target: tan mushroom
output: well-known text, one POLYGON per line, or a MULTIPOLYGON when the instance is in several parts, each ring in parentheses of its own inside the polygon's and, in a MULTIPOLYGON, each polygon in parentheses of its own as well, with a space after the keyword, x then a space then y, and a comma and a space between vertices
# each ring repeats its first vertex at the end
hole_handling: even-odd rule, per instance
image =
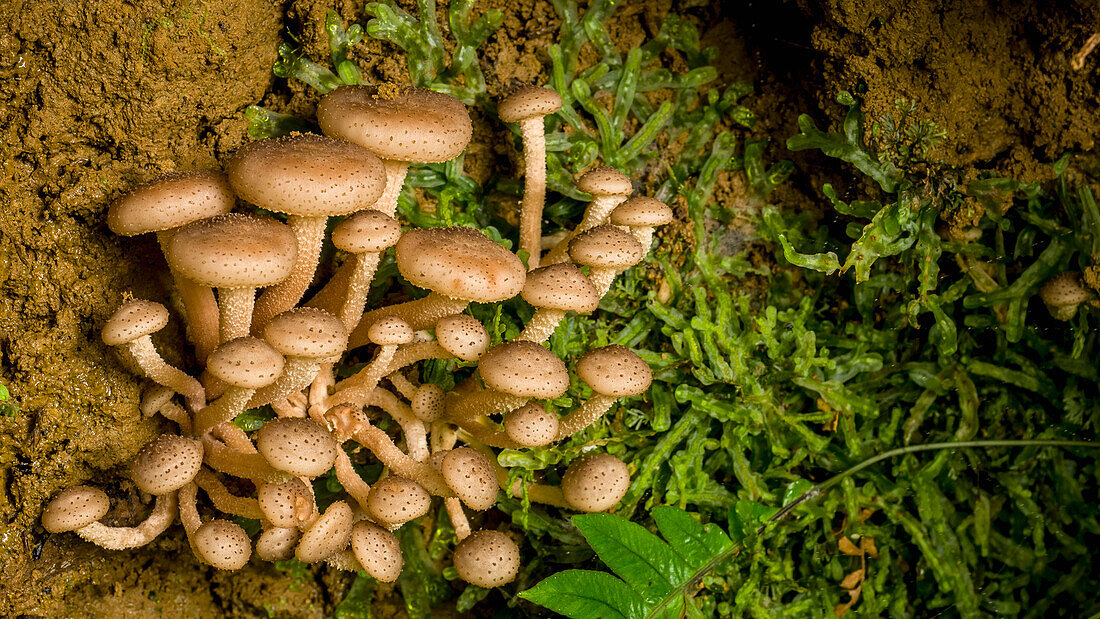
POLYGON ((1067 321, 1075 316, 1080 304, 1086 301, 1092 296, 1092 292, 1082 284, 1080 273, 1072 272, 1065 272, 1054 276, 1043 285, 1040 290, 1040 297, 1053 317, 1058 320, 1067 321))
POLYGON ((78 530, 97 521, 106 515, 110 507, 109 499, 102 490, 89 486, 79 485, 64 489, 47 505, 41 517, 41 524, 49 533, 60 533, 78 530))
POLYGON ((323 365, 333 362, 346 349, 348 334, 342 322, 327 311, 315 308, 295 308, 282 313, 272 319, 264 329, 264 339, 286 358, 284 369, 275 382, 256 391, 248 403, 247 408, 254 408, 282 400, 292 393, 297 392, 310 385, 323 365))
POLYGON ((239 570, 247 564, 252 552, 251 541, 242 527, 235 523, 220 519, 214 519, 199 526, 190 536, 193 547, 204 561, 217 569, 224 570, 239 570))
POLYGON ((400 575, 403 565, 403 557, 399 541, 393 533, 375 524, 365 521, 358 521, 352 529, 351 538, 351 546, 356 559, 365 571, 372 577, 382 582, 390 583, 396 581, 400 575))
POLYGON ((484 530, 475 532, 458 544, 454 551, 453 563, 461 579, 469 583, 480 587, 489 588, 501 586, 514 580, 518 573, 520 565, 519 549, 515 542, 506 534, 497 531, 484 530))
POLYGON ((257 539, 255 550, 257 556, 262 560, 271 562, 288 560, 293 557, 300 537, 300 530, 296 527, 290 528, 272 527, 264 530, 257 539))
POLYGON ((647 254, 650 248, 655 226, 665 225, 671 222, 673 218, 673 213, 670 207, 662 201, 646 196, 637 196, 628 199, 617 206, 611 213, 609 219, 609 224, 629 228, 630 232, 641 245, 647 254))
POLYGON ((487 457, 470 447, 459 447, 448 452, 443 459, 439 469, 447 483, 462 502, 472 509, 480 511, 488 509, 495 503, 498 487, 493 466, 487 457))
POLYGON ((281 374, 285 364, 283 356, 268 343, 253 337, 239 337, 219 345, 209 357, 207 370, 210 374, 228 385, 223 395, 197 413, 194 424, 196 433, 201 434, 213 426, 230 421, 243 412, 256 390, 274 383, 281 374))
POLYGON ((363 314, 363 310, 372 280, 384 251, 398 242, 401 235, 400 224, 392 217, 376 210, 365 210, 349 216, 339 223, 332 231, 332 242, 339 249, 353 254, 353 269, 346 283, 346 290, 343 301, 338 310, 339 316, 349 333, 354 330, 363 314))
POLYGON ((569 244, 569 255, 575 263, 590 267, 589 277, 601 298, 607 293, 617 275, 641 261, 645 255, 645 248, 631 235, 610 225, 602 225, 593 228, 575 237, 569 244))
POLYGON ((108 526, 97 520, 107 513, 104 507, 106 494, 84 486, 79 486, 62 491, 47 507, 43 515, 43 526, 53 533, 71 530, 83 539, 109 550, 120 550, 139 547, 148 544, 167 529, 176 517, 177 509, 176 493, 170 493, 156 497, 152 512, 138 525, 131 527, 108 526), (97 513, 97 519, 90 518, 97 513))
POLYGON ((575 509, 589 513, 606 511, 621 501, 630 485, 629 471, 623 462, 610 454, 589 454, 573 462, 567 469, 562 478, 561 489, 565 500, 575 509))
POLYGON ((390 528, 394 528, 426 514, 430 506, 430 495, 422 486, 407 478, 391 475, 380 480, 373 485, 367 500, 366 510, 376 522, 390 528))
POLYGON ((323 515, 303 532, 294 555, 301 561, 310 563, 324 560, 346 548, 349 543, 354 520, 352 507, 345 501, 337 501, 328 506, 323 515))
POLYGON ((440 386, 430 383, 425 383, 418 388, 411 402, 411 407, 415 416, 425 422, 432 422, 441 418, 444 413, 444 405, 445 393, 440 386))
POLYGON ((569 311, 580 313, 589 313, 597 309, 601 296, 595 286, 581 271, 576 265, 568 263, 560 263, 539 268, 529 272, 521 294, 523 299, 538 309, 524 327, 517 339, 541 343, 548 339, 569 311))
POLYGON ((503 425, 507 436, 522 447, 532 448, 549 445, 558 439, 559 429, 559 420, 557 416, 546 411, 543 405, 531 402, 506 414, 504 418, 503 425))
POLYGON ((314 508, 312 495, 304 482, 298 479, 291 479, 283 482, 266 484, 260 486, 257 492, 259 506, 263 516, 277 528, 297 528, 312 519, 314 508))
POLYGON ((141 491, 157 496, 174 492, 193 480, 202 467, 203 457, 203 445, 199 441, 175 435, 162 434, 145 445, 130 464, 130 476, 141 491))
POLYGON ((478 371, 488 388, 448 401, 447 414, 451 420, 462 420, 502 413, 522 406, 533 398, 543 399, 561 397, 569 386, 569 376, 563 361, 546 348, 534 342, 516 340, 503 343, 488 350, 479 361, 478 371))
POLYGON ((618 398, 643 394, 649 387, 652 379, 652 373, 648 365, 634 352, 620 345, 612 345, 587 351, 577 362, 576 371, 578 377, 592 388, 594 393, 577 409, 560 419, 557 439, 561 440, 586 428, 607 412, 618 398))
POLYGON ((292 418, 274 420, 264 424, 256 436, 257 449, 274 468, 299 476, 313 478, 321 475, 331 469, 335 461, 338 448, 337 442, 327 430, 310 419, 292 418))
POLYGON ((586 210, 582 222, 566 237, 555 246, 546 257, 542 264, 552 264, 568 260, 569 243, 572 239, 588 230, 606 223, 612 211, 620 204, 625 201, 633 189, 630 179, 614 168, 607 166, 600 166, 590 170, 577 180, 577 188, 581 191, 592 195, 593 199, 586 210))

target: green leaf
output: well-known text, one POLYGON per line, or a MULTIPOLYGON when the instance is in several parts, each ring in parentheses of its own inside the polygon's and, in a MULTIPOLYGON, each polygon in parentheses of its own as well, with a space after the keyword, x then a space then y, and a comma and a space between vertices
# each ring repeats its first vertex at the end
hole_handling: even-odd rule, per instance
POLYGON ((702 567, 715 555, 727 549, 732 543, 729 537, 719 528, 713 525, 703 526, 690 514, 683 510, 667 506, 655 506, 651 514, 661 534, 678 554, 694 569, 702 567))
POLYGON ((640 525, 619 517, 605 514, 589 514, 573 516, 573 523, 580 530, 602 561, 606 564, 639 594, 648 600, 656 600, 667 594, 691 575, 691 567, 669 545, 640 525))
POLYGON ((520 593, 519 597, 540 605, 571 618, 584 619, 599 617, 603 619, 633 619, 643 617, 647 604, 638 593, 621 580, 607 573, 587 570, 568 570, 548 577, 534 587, 520 593))

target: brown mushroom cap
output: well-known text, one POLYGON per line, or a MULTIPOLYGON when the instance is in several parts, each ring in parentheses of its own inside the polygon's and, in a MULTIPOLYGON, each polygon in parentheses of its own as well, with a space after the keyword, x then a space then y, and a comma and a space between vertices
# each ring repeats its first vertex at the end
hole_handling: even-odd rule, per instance
POLYGON ((453 97, 421 88, 407 88, 392 96, 386 96, 373 86, 343 86, 325 95, 317 107, 317 119, 325 134, 359 144, 386 160, 431 163, 447 161, 457 156, 464 150, 472 135, 472 125, 466 106, 453 97))
POLYGON ((231 385, 249 389, 257 389, 271 384, 281 375, 285 362, 283 356, 271 345, 260 339, 246 336, 230 340, 216 347, 207 360, 207 370, 215 377, 231 385))
POLYGON ((41 523, 46 530, 51 533, 61 533, 79 529, 100 519, 108 512, 110 505, 107 495, 100 489, 88 486, 80 485, 63 489, 46 507, 41 517, 41 523))
POLYGON ((494 390, 513 395, 532 398, 556 398, 564 394, 569 384, 569 376, 564 362, 548 349, 535 342, 516 340, 498 345, 486 351, 479 361, 478 370, 486 384, 494 390))
POLYGON ((557 416, 546 411, 543 405, 532 402, 510 412, 504 417, 503 424, 506 434, 515 442, 522 446, 531 448, 545 446, 555 441, 559 428, 559 420, 557 416))
POLYGON ((397 316, 384 316, 371 324, 368 330, 368 338, 375 344, 386 346, 391 346, 405 344, 412 342, 415 335, 410 325, 403 319, 397 316))
POLYGON ((558 263, 532 270, 528 274, 521 294, 522 298, 533 306, 564 311, 574 311, 580 313, 588 313, 597 309, 601 296, 593 284, 576 265, 569 263, 558 263))
POLYGON ((398 538, 391 532, 375 524, 365 521, 360 521, 354 525, 351 535, 351 546, 356 558, 364 569, 374 578, 382 582, 395 582, 401 573, 403 565, 403 557, 398 538))
POLYGON ((470 447, 459 447, 448 452, 441 463, 440 470, 448 485, 462 501, 466 505, 472 509, 481 511, 492 507, 496 500, 498 486, 494 468, 484 455, 470 447))
POLYGON ((176 172, 163 174, 137 187, 114 203, 108 210, 107 219, 108 226, 115 234, 129 236, 150 232, 159 232, 183 226, 192 222, 230 212, 235 204, 235 197, 225 175, 220 172, 207 170, 176 172))
POLYGON ((473 533, 456 546, 453 557, 453 563, 461 578, 468 583, 485 588, 497 587, 512 581, 518 573, 520 562, 519 548, 507 534, 490 530, 481 530, 473 533))
POLYGON ((517 89, 502 99, 498 105, 498 115, 503 122, 518 122, 526 119, 546 116, 560 110, 562 105, 561 97, 554 89, 536 86, 525 86, 517 89))
POLYGON ((647 390, 652 380, 652 372, 648 365, 634 352, 620 345, 611 345, 590 350, 579 358, 576 368, 577 376, 595 391, 605 396, 618 397, 639 395, 647 390))
POLYGON ((629 487, 630 481, 628 469, 622 461, 609 454, 589 454, 573 462, 567 469, 562 479, 561 488, 566 502, 577 510, 591 513, 604 511, 611 508, 621 500, 629 487))
POLYGON ((259 506, 264 515, 276 528, 295 528, 306 518, 312 515, 313 501, 311 494, 300 479, 292 479, 284 482, 264 484, 259 489, 257 493, 259 506))
POLYGON ((653 227, 670 223, 673 218, 673 213, 670 207, 662 201, 646 196, 637 196, 628 199, 614 209, 610 215, 610 224, 632 227, 653 227))
POLYGON ((598 166, 590 170, 578 179, 576 186, 581 191, 599 197, 622 195, 628 195, 634 190, 630 179, 615 168, 608 166, 598 166))
POLYGON ((464 314, 457 314, 440 319, 435 326, 435 333, 437 341, 447 352, 465 361, 477 361, 488 347, 490 342, 489 335, 483 324, 474 317, 464 314))
POLYGON ((599 225, 581 233, 570 241, 569 252, 575 263, 592 267, 623 270, 641 261, 646 251, 638 240, 628 233, 609 225, 599 225))
POLYGON ((396 244, 396 260, 400 273, 414 285, 431 290, 448 297, 485 303, 502 301, 517 295, 523 287, 526 271, 519 258, 475 229, 460 227, 417 229, 406 232, 396 244))
POLYGON ((202 442, 177 435, 162 434, 145 445, 130 464, 130 475, 139 489, 150 494, 160 496, 179 489, 191 482, 202 467, 204 450, 202 442))
POLYGON ((386 178, 382 162, 374 153, 356 144, 314 134, 294 134, 289 136, 252 142, 238 149, 227 165, 229 181, 240 197, 262 208, 292 215, 320 217, 347 214, 373 205, 384 190, 386 178))
POLYGON ((300 357, 314 359, 322 359, 340 354, 347 348, 348 332, 340 319, 325 310, 307 307, 301 307, 289 310, 275 316, 264 328, 264 339, 279 352, 289 357, 300 357))
POLYGON ((274 468, 297 476, 316 477, 328 471, 334 464, 338 447, 337 442, 327 430, 312 420, 303 418, 279 418, 267 423, 256 433, 256 448, 274 468))
POLYGON ((376 253, 396 244, 401 235, 400 224, 394 218, 379 211, 367 209, 350 215, 336 225, 332 232, 331 239, 334 245, 339 249, 353 254, 376 253))
POLYGON ((104 325, 101 335, 103 342, 109 346, 119 346, 156 332, 165 327, 169 319, 169 312, 164 306, 157 302, 145 300, 132 300, 120 306, 104 325))
POLYGON ((411 521, 427 513, 431 500, 427 491, 417 483, 406 478, 392 475, 380 480, 372 486, 367 499, 367 511, 377 520, 385 524, 396 525, 411 521))
POLYGON ((300 531, 295 527, 288 528, 274 527, 263 531, 257 540, 255 550, 257 555, 261 560, 273 562, 287 560, 294 556, 296 546, 298 542, 300 531))
POLYGON ((1087 300, 1091 295, 1090 291, 1082 285, 1080 274, 1073 272, 1065 272, 1054 276, 1044 284, 1040 290, 1040 297, 1045 304, 1051 307, 1077 305, 1087 300))
POLYGON ((321 561, 333 555, 347 547, 351 533, 354 520, 352 507, 345 501, 337 501, 328 506, 324 514, 308 529, 302 535, 294 555, 300 560, 307 563, 321 561))
POLYGON ((442 417, 444 410, 445 393, 441 387, 432 383, 424 383, 417 389, 411 401, 411 408, 415 416, 424 422, 432 422, 442 417))
POLYGON ((169 264, 184 276, 202 285, 227 288, 268 286, 282 281, 290 275, 297 257, 297 243, 293 230, 273 218, 236 214, 228 214, 195 222, 180 229, 169 242, 166 254, 169 264))
POLYGON ((227 520, 215 519, 200 526, 191 537, 194 547, 204 560, 217 569, 228 570, 236 570, 246 566, 251 555, 251 542, 247 534, 241 526, 227 520))

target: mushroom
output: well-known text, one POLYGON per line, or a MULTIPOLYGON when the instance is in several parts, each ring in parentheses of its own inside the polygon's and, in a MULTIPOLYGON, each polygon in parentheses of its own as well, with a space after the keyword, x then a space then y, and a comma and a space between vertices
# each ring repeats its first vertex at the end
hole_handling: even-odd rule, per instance
POLYGON ((366 510, 376 522, 392 529, 426 514, 430 506, 430 495, 422 486, 411 480, 400 476, 392 475, 380 480, 373 485, 367 500, 366 510))
POLYGON ((600 297, 606 294, 615 278, 619 273, 640 262, 645 255, 645 248, 631 235, 610 225, 600 225, 576 236, 569 244, 569 252, 572 259, 577 264, 590 267, 589 276, 600 297))
POLYGON ((568 372, 563 361, 546 348, 534 342, 516 340, 503 343, 488 350, 479 361, 478 371, 488 388, 448 401, 447 414, 450 419, 458 421, 505 412, 524 405, 531 398, 557 398, 565 393, 569 384, 568 372))
POLYGON ((515 579, 520 567, 520 559, 518 546, 507 534, 490 530, 482 530, 473 533, 456 546, 453 557, 453 564, 459 575, 464 581, 477 586, 487 588, 497 587, 508 583, 515 579))
MULTIPOLYGON (((235 203, 235 197, 223 173, 205 170, 163 174, 139 186, 113 204, 107 212, 107 223, 112 232, 124 236, 131 236, 155 231, 162 251, 167 253, 167 246, 176 229, 195 221, 225 214, 231 211, 235 203)), ((187 313, 187 332, 195 346, 196 357, 202 363, 218 343, 218 307, 211 288, 197 283, 172 269, 172 275, 187 313)))
POLYGON ((397 580, 402 570, 403 558, 399 540, 393 533, 377 525, 367 521, 358 521, 352 529, 350 543, 356 559, 365 571, 372 577, 382 582, 390 583, 397 580))
POLYGON ((323 365, 331 362, 346 350, 348 335, 343 323, 327 311, 315 308, 295 308, 282 313, 272 319, 264 329, 264 339, 276 350, 285 356, 286 362, 282 373, 273 384, 257 389, 246 407, 254 408, 282 400, 292 393, 300 391, 311 383, 323 365))
POLYGON ((338 310, 340 318, 349 333, 354 330, 363 314, 363 310, 372 279, 385 249, 397 243, 401 235, 400 224, 392 217, 376 210, 365 210, 347 217, 334 228, 332 234, 332 242, 338 249, 354 254, 354 267, 346 283, 346 290, 342 304, 338 310))
POLYGON ((498 106, 498 115, 503 122, 518 122, 523 140, 525 171, 525 186, 520 221, 519 248, 528 253, 528 269, 534 269, 539 266, 542 216, 546 186, 546 162, 544 117, 561 109, 562 101, 560 95, 552 89, 534 86, 527 86, 519 89, 502 99, 498 106))
POLYGON ((662 201, 646 196, 637 196, 628 199, 617 206, 611 213, 609 219, 610 224, 629 228, 631 233, 641 244, 644 252, 648 253, 651 244, 655 226, 669 224, 673 218, 673 213, 670 207, 662 201))
POLYGON ((411 402, 411 408, 414 415, 421 420, 429 423, 437 420, 443 416, 444 410, 445 393, 441 387, 432 383, 425 383, 416 390, 411 402))
POLYGON ((139 408, 144 416, 149 417, 158 413, 178 425, 181 433, 187 435, 191 434, 192 430, 190 415, 178 405, 171 401, 176 391, 156 383, 152 383, 143 394, 139 408))
POLYGON ((308 563, 322 561, 346 548, 349 542, 354 521, 352 507, 345 501, 336 501, 328 506, 323 515, 319 518, 307 529, 303 532, 295 552, 296 559, 308 563))
POLYGON ((291 528, 271 527, 264 530, 256 541, 255 553, 261 560, 274 562, 288 560, 293 557, 300 537, 300 530, 296 527, 291 528))
POLYGON ((1058 320, 1067 321, 1075 316, 1079 305, 1089 299, 1092 295, 1089 289, 1081 284, 1081 273, 1065 272, 1054 276, 1043 285, 1040 290, 1040 297, 1053 317, 1058 320))
POLYGON ((414 332, 408 323, 402 318, 398 316, 385 316, 373 322, 368 330, 368 336, 371 342, 379 346, 377 353, 368 365, 360 372, 361 376, 357 376, 355 385, 362 392, 372 392, 382 377, 390 373, 390 365, 398 346, 412 342, 414 338, 414 332))
POLYGON ((521 295, 524 300, 538 309, 524 327, 517 339, 541 343, 548 339, 568 312, 588 313, 597 309, 601 296, 593 284, 576 265, 568 263, 558 263, 533 270, 528 273, 521 295))
POLYGON ((142 546, 152 541, 170 525, 176 516, 176 493, 157 496, 153 510, 142 523, 134 527, 112 527, 98 521, 109 510, 109 501, 105 493, 100 490, 86 486, 75 486, 64 490, 48 504, 42 515, 42 526, 52 533, 72 531, 85 540, 110 550, 120 550, 142 546))
POLYGON ((249 335, 256 288, 274 285, 286 279, 293 270, 297 255, 297 243, 294 232, 288 227, 272 218, 237 214, 228 214, 192 223, 179 230, 168 244, 166 254, 169 264, 181 274, 201 284, 218 288, 220 319, 220 342, 249 335))
POLYGON ((302 480, 295 478, 286 481, 261 485, 257 492, 258 504, 263 515, 275 528, 298 528, 308 522, 313 516, 314 507, 312 495, 302 480))
POLYGON ((568 260, 569 243, 572 239, 590 229, 605 223, 613 210, 626 199, 633 189, 630 179, 614 168, 607 166, 602 166, 591 169, 577 181, 577 188, 583 192, 593 195, 593 200, 586 209, 582 222, 550 251, 542 264, 552 264, 568 260))
POLYGON ((194 425, 196 433, 201 434, 211 427, 232 420, 244 410, 257 389, 273 384, 282 372, 285 364, 283 356, 268 343, 253 337, 239 337, 219 345, 209 357, 207 369, 210 374, 228 385, 223 395, 197 413, 194 425))
POLYGON ((257 499, 249 497, 240 497, 232 494, 221 481, 209 470, 202 469, 194 477, 195 484, 204 490, 217 510, 226 513, 250 519, 260 519, 263 515, 258 503, 257 499))
POLYGON ((630 485, 629 473, 625 464, 617 458, 609 454, 588 454, 573 462, 562 477, 561 488, 564 499, 575 509, 589 513, 606 511, 621 501, 630 485))
POLYGON ((619 397, 639 395, 649 388, 652 378, 652 373, 648 365, 634 352, 620 345, 611 345, 587 351, 577 362, 576 373, 579 378, 592 388, 594 393, 578 408, 561 419, 557 439, 561 440, 586 428, 607 412, 619 397))
POLYGON ((376 209, 392 217, 396 213, 397 203, 410 162, 425 163, 438 163, 450 160, 462 153, 472 136, 472 125, 466 107, 454 97, 421 88, 407 88, 389 96, 376 87, 356 85, 337 88, 324 96, 317 108, 317 119, 324 133, 365 147, 383 159, 386 175, 386 190, 376 203, 376 209))
POLYGON ((203 460, 203 445, 199 441, 176 435, 162 434, 145 445, 130 464, 130 476, 141 491, 157 496, 164 495, 175 491, 192 481, 201 469, 203 460))
POLYGON ((274 468, 299 476, 314 478, 327 472, 334 464, 338 449, 337 442, 327 430, 312 420, 299 418, 281 418, 265 423, 256 436, 257 449, 274 468))
POLYGON ((104 343, 113 347, 119 347, 131 361, 135 363, 148 378, 183 395, 192 411, 202 408, 205 404, 205 390, 198 381, 184 372, 165 362, 156 350, 150 335, 167 326, 169 315, 167 309, 159 303, 145 300, 133 300, 121 305, 105 324, 101 336, 104 343))
POLYGON ((300 300, 314 277, 320 254, 328 217, 348 214, 371 206, 382 194, 385 184, 385 173, 382 163, 374 153, 358 145, 314 134, 295 134, 281 138, 261 140, 247 144, 236 151, 227 167, 229 181, 240 197, 262 208, 289 215, 288 223, 297 240, 297 259, 289 276, 266 290, 256 301, 252 329, 257 334, 271 318, 293 307, 300 300))
POLYGON ((486 456, 469 447, 459 447, 446 453, 440 466, 441 473, 449 486, 463 503, 472 509, 480 511, 488 509, 496 502, 497 486, 494 469, 486 456))
POLYGON ((97 521, 106 515, 110 507, 108 496, 100 489, 83 485, 79 485, 64 489, 47 505, 41 517, 41 524, 49 533, 59 533, 78 530, 97 521))
POLYGON ((558 439, 559 429, 559 420, 557 416, 546 411, 544 406, 531 402, 506 414, 504 418, 503 425, 507 436, 522 447, 532 448, 546 446, 558 439))
POLYGON ((193 547, 202 560, 219 570, 239 570, 247 564, 252 552, 251 541, 241 526, 228 520, 214 519, 199 526, 189 537, 193 547))

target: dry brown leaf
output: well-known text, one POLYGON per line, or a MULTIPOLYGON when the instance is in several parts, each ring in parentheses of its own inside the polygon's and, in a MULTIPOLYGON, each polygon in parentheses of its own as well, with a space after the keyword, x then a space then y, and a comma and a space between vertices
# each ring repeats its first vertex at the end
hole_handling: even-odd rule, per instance
POLYGON ((863 552, 847 537, 841 537, 838 543, 838 546, 841 553, 851 556, 862 556, 863 552))
POLYGON ((848 574, 840 583, 840 587, 844 589, 851 590, 859 588, 864 578, 864 569, 858 569, 848 574))
POLYGON ((877 547, 873 538, 867 537, 863 537, 860 541, 860 549, 868 556, 872 558, 878 558, 878 554, 877 547))
POLYGON ((843 617, 858 601, 860 596, 861 590, 860 588, 856 588, 847 592, 850 598, 848 602, 837 604, 834 608, 834 612, 837 617, 843 617))

